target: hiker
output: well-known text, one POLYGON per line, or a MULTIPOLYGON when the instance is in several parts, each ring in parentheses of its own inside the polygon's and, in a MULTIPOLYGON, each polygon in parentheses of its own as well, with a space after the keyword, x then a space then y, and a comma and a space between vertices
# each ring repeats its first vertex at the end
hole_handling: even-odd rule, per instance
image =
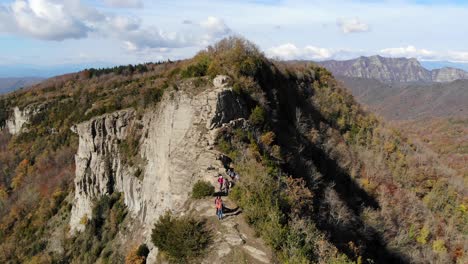
POLYGON ((240 177, 238 173, 234 172, 235 176, 234 174, 234 179, 236 182, 239 181, 240 177))
POLYGON ((227 196, 229 193, 230 186, 230 182, 229 180, 225 180, 224 183, 224 190, 227 196))
POLYGON ((216 213, 218 217, 218 218, 220 221, 223 217, 223 202, 221 198, 221 196, 217 196, 217 198, 215 200, 216 213))
POLYGON ((229 177, 231 177, 232 180, 234 177, 234 171, 230 168, 228 168, 227 173, 229 177))
POLYGON ((218 180, 220 192, 224 191, 223 190, 224 179, 222 175, 219 175, 218 180))
POLYGON ((230 163, 233 161, 228 157, 229 156, 223 155, 221 154, 217 159, 221 161, 224 167, 224 168, 228 168, 230 163))

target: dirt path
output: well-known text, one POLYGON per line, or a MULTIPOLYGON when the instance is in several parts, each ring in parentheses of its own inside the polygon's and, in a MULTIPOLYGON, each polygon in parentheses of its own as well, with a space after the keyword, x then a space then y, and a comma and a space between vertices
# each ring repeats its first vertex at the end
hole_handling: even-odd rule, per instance
POLYGON ((208 249, 208 253, 203 262, 211 264, 216 263, 271 263, 272 255, 271 251, 263 242, 260 238, 256 237, 254 231, 245 221, 241 211, 229 198, 225 197, 223 199, 225 206, 225 216, 223 220, 219 221, 215 213, 214 198, 192 201, 189 206, 189 213, 206 218, 209 226, 213 232, 213 245, 208 249))

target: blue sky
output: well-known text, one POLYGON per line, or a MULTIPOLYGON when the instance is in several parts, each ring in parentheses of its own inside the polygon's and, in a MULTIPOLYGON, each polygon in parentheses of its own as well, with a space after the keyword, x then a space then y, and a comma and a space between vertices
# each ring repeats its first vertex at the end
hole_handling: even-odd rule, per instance
POLYGON ((97 64, 122 64, 190 57, 199 50, 229 35, 241 35, 258 44, 268 56, 283 59, 307 59, 316 60, 353 58, 362 55, 372 55, 377 54, 394 57, 414 57, 423 60, 468 62, 468 1, 429 1, 415 0, 380 1, 374 0, 361 1, 267 0, 179 0, 0 0, 0 66, 24 64, 31 65, 97 64))

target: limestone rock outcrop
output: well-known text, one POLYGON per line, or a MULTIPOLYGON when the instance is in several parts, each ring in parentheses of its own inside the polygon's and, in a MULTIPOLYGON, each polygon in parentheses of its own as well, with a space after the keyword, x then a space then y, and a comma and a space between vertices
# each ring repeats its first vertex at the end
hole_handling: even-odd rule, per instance
POLYGON ((14 107, 10 116, 6 121, 6 127, 9 133, 13 135, 15 135, 21 132, 23 128, 24 125, 30 121, 31 117, 39 113, 44 109, 45 105, 37 104, 27 105, 22 111, 19 107, 14 107))
POLYGON ((125 202, 132 217, 141 221, 145 235, 148 239, 153 224, 165 211, 170 210, 176 213, 182 210, 190 194, 193 184, 200 179, 212 180, 225 168, 217 158, 219 154, 212 147, 218 127, 235 119, 246 117, 248 112, 244 103, 232 90, 224 85, 213 85, 197 95, 184 90, 167 93, 154 109, 147 110, 143 115, 138 115, 132 108, 101 116, 77 125, 71 129, 79 135, 79 145, 76 161, 75 195, 70 224, 72 233, 84 229, 83 220, 91 217, 92 201, 101 196, 115 191, 123 193, 125 202), (145 162, 140 168, 133 167, 122 161, 126 158, 119 145, 133 133, 135 128, 141 129, 140 133, 138 157, 145 162))

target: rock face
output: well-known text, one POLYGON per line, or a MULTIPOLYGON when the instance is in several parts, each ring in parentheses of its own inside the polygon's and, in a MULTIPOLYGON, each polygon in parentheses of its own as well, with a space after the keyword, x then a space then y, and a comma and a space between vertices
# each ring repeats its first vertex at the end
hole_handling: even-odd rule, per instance
POLYGON ((463 70, 449 67, 445 67, 447 68, 436 69, 432 71, 432 80, 435 82, 450 82, 461 79, 468 79, 468 73, 463 70))
POLYGON ((213 85, 217 88, 222 88, 227 87, 230 81, 230 77, 224 75, 220 75, 216 77, 215 78, 213 81, 213 85))
MULTIPOLYGON (((76 170, 75 185, 75 198, 72 210, 72 215, 70 224, 73 232, 75 230, 82 231, 84 226, 80 221, 91 216, 92 205, 93 199, 106 194, 110 194, 115 190, 122 191, 124 186, 131 185, 133 190, 138 188, 138 182, 136 177, 122 177, 126 174, 130 174, 129 168, 125 167, 120 160, 120 155, 118 142, 126 138, 130 125, 133 121, 135 114, 133 110, 125 110, 96 118, 84 123, 72 127, 72 130, 79 135, 79 143, 78 152, 75 157, 76 170)), ((134 202, 130 198, 129 203, 134 202)))
POLYGON ((194 95, 182 90, 175 92, 171 95, 167 94, 155 109, 149 110, 140 117, 131 109, 124 110, 101 116, 77 125, 72 128, 79 136, 79 145, 76 161, 75 195, 70 224, 72 233, 84 229, 82 219, 91 217, 92 201, 101 196, 116 191, 124 193, 125 202, 132 217, 140 220, 148 237, 153 224, 161 214, 168 210, 175 212, 182 210, 194 183, 200 179, 213 180, 225 167, 217 160, 218 154, 212 146, 218 128, 234 119, 246 117, 248 113, 245 105, 229 88, 217 85, 207 89, 201 93, 194 95), (122 162, 124 153, 120 152, 119 143, 128 137, 134 127, 140 127, 142 134, 139 146, 139 156, 144 162, 142 168, 131 167, 122 162), (141 176, 137 177, 136 170, 141 170, 141 176))
POLYGON ((397 58, 387 58, 379 56, 372 56, 368 57, 360 57, 356 59, 341 61, 330 60, 316 63, 326 68, 337 76, 356 77, 370 79, 375 79, 382 82, 389 83, 426 82, 450 82, 459 79, 464 79, 468 78, 468 73, 460 69, 448 68, 438 69, 430 71, 424 68, 417 59, 397 58))
POLYGON ((41 112, 45 106, 43 105, 32 104, 27 106, 22 110, 17 107, 12 108, 12 113, 10 117, 6 122, 6 126, 9 133, 13 135, 20 133, 22 131, 23 125, 29 122, 31 117, 41 112))

